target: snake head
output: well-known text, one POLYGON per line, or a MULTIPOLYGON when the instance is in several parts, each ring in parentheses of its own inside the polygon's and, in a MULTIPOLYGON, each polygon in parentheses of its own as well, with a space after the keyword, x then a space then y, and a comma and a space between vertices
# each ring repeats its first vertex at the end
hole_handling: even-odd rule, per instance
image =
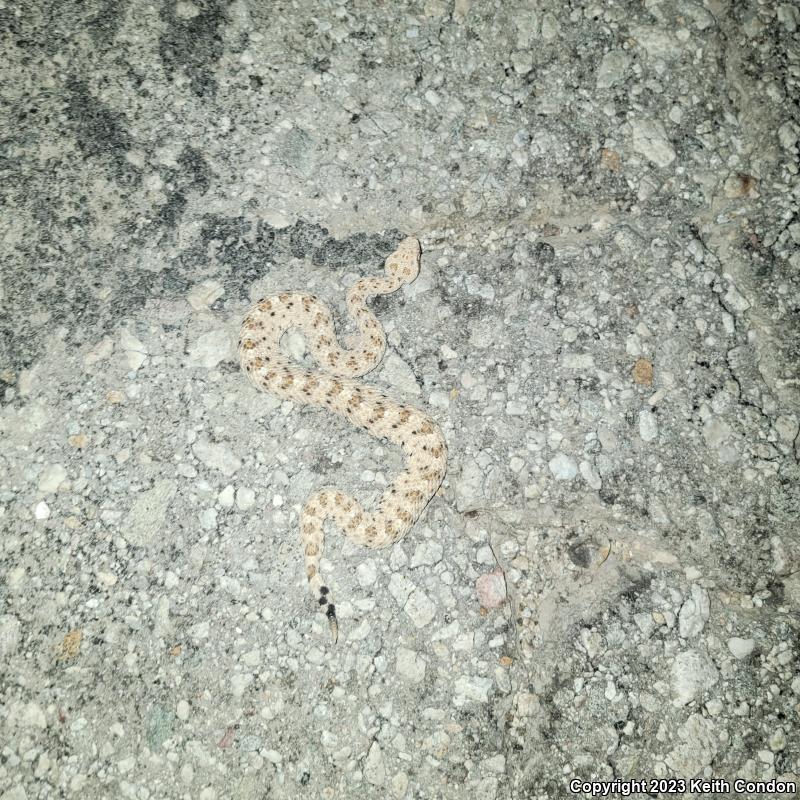
POLYGON ((399 278, 402 283, 412 283, 417 276, 419 271, 421 247, 417 237, 410 236, 401 241, 396 250, 386 259, 385 268, 387 275, 399 278))

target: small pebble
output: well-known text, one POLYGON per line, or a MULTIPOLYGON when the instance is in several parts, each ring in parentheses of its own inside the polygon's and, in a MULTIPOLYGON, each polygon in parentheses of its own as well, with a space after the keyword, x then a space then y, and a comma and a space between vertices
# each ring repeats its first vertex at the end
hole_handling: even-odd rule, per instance
POLYGON ((412 683, 419 683, 424 679, 426 668, 426 662, 417 652, 403 647, 398 648, 396 663, 396 671, 405 679, 412 683))
POLYGON ((63 466, 59 464, 50 464, 42 472, 39 478, 38 488, 42 492, 47 493, 51 493, 55 492, 67 476, 67 472, 63 466))
POLYGON ((658 426, 656 417, 654 413, 648 410, 642 410, 639 414, 639 434, 641 439, 645 442, 650 442, 657 438, 658 434, 658 426))
POLYGON ((752 639, 747 639, 736 637, 731 637, 727 641, 728 648, 735 658, 740 660, 745 658, 751 654, 755 646, 755 641, 752 639))
POLYGON ((236 504, 239 509, 243 511, 249 510, 255 503, 255 491, 250 488, 242 487, 236 491, 236 504))
POLYGON ((234 503, 234 487, 229 484, 218 494, 218 501, 221 506, 225 508, 232 508, 234 503))
POLYGON ((368 560, 356 566, 356 577, 360 585, 365 588, 373 585, 377 579, 377 570, 374 561, 368 560))
POLYGON ((422 590, 416 589, 411 594, 405 604, 404 610, 417 628, 421 628, 427 625, 432 621, 436 614, 436 606, 422 590))
POLYGON ((570 457, 563 453, 559 453, 551 459, 548 464, 550 471, 556 480, 561 481, 569 481, 574 479, 578 472, 578 467, 575 461, 570 457))
POLYGON ((505 578, 502 571, 498 567, 495 571, 481 575, 476 582, 476 588, 479 601, 481 605, 488 609, 500 607, 506 601, 506 585, 505 578))
POLYGON ((380 746, 377 741, 373 741, 364 764, 364 776, 369 783, 375 786, 383 786, 386 781, 386 774, 382 751, 380 746))

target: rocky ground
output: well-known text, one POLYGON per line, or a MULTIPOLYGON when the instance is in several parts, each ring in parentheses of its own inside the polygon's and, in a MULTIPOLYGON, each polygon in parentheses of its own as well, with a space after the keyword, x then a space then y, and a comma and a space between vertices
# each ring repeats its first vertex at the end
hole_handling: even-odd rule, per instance
POLYGON ((800 265, 799 168, 800 12, 794 4, 760 0, 313 2, 0 1, 2 170, 0 364, 0 798, 260 798, 529 799, 570 797, 571 780, 668 779, 653 796, 701 796, 690 778, 800 781, 800 439, 800 265), (445 484, 407 538, 389 551, 372 552, 330 535, 326 565, 339 611, 341 640, 334 646, 306 588, 297 536, 298 511, 312 489, 331 483, 369 500, 402 468, 401 454, 337 419, 258 394, 245 382, 234 353, 239 324, 251 299, 287 288, 310 289, 336 306, 345 333, 344 290, 359 276, 373 273, 407 232, 424 243, 418 282, 373 304, 390 338, 385 363, 367 380, 433 414, 447 436, 451 459, 445 484))

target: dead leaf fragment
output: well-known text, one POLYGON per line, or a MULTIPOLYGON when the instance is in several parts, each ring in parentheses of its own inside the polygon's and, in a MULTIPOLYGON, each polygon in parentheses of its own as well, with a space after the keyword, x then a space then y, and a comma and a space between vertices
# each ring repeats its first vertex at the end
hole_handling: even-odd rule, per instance
POLYGON ((632 371, 632 375, 634 382, 640 385, 651 386, 653 381, 653 365, 648 359, 638 359, 635 363, 632 371))
POLYGON ((74 629, 68 633, 56 647, 56 660, 70 660, 78 655, 82 639, 82 631, 79 629, 74 629))
POLYGON ((604 168, 616 173, 620 170, 621 162, 620 156, 618 152, 612 149, 605 148, 601 148, 600 155, 600 165, 604 168))

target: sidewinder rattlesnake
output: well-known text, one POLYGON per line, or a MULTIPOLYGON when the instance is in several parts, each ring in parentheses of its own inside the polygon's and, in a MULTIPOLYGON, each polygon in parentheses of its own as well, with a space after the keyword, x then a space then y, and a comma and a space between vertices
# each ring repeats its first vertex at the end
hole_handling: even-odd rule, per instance
POLYGON ((338 342, 330 309, 313 295, 289 291, 260 301, 250 309, 243 323, 239 347, 241 365, 253 385, 282 399, 329 409, 379 439, 384 438, 401 447, 406 457, 406 468, 383 492, 376 511, 366 511, 355 498, 332 487, 316 491, 307 501, 300 515, 300 533, 309 587, 328 617, 334 643, 338 635, 338 623, 330 592, 320 574, 325 521, 329 516, 351 540, 374 549, 393 545, 409 531, 439 487, 446 473, 447 455, 446 442, 438 425, 421 410, 395 401, 370 386, 355 380, 376 368, 386 349, 385 331, 366 304, 367 298, 394 292, 417 277, 420 263, 420 244, 415 237, 407 237, 385 261, 385 276, 360 278, 347 292, 347 310, 359 329, 351 349, 344 349, 338 342), (288 359, 279 346, 282 335, 291 328, 299 328, 319 369, 307 369, 288 359))

